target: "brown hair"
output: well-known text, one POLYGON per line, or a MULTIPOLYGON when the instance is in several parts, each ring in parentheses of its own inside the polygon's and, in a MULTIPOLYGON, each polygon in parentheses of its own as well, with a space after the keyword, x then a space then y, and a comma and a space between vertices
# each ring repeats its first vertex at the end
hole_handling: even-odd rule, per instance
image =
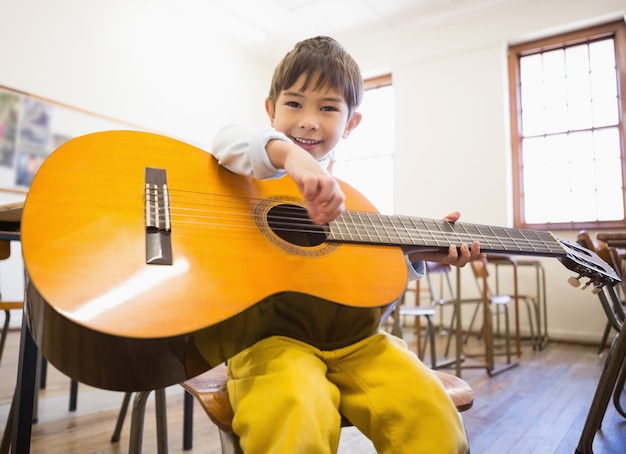
POLYGON ((312 85, 315 90, 329 86, 342 94, 348 106, 350 116, 356 110, 362 101, 363 93, 363 82, 359 66, 339 42, 329 37, 319 36, 298 42, 291 51, 283 58, 274 71, 270 89, 269 97, 274 108, 280 92, 291 87, 301 75, 305 75, 303 90, 312 85))

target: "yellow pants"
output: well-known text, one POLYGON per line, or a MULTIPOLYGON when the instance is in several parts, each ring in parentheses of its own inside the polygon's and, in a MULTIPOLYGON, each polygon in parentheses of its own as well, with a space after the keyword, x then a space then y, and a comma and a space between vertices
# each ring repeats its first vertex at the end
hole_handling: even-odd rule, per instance
POLYGON ((467 452, 467 442, 461 418, 436 376, 406 346, 402 340, 385 333, 379 333, 350 346, 332 351, 323 351, 294 339, 276 336, 262 340, 229 360, 229 377, 228 388, 235 415, 233 426, 245 454, 306 454, 333 453, 337 451, 340 431, 340 412, 372 441, 378 453, 436 454, 463 453, 467 452))

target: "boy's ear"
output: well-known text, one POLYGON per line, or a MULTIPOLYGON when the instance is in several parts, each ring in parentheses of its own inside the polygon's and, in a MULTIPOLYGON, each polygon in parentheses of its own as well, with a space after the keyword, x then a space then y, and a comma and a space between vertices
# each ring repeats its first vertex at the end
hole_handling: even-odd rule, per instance
POLYGON ((363 115, 359 112, 354 112, 350 119, 348 121, 345 128, 343 133, 342 138, 346 139, 348 137, 352 130, 353 130, 358 126, 361 121, 363 115))
POLYGON ((274 122, 275 118, 273 104, 270 98, 268 96, 265 100, 265 108, 271 122, 271 126, 274 127, 274 122))

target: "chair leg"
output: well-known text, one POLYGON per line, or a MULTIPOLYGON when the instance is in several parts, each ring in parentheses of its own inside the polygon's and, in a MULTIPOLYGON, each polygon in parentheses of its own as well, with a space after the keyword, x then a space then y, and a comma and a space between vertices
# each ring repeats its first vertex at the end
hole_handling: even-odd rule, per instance
POLYGON ((540 301, 536 299, 532 299, 532 303, 535 309, 535 333, 536 331, 535 340, 536 350, 540 352, 543 348, 543 342, 541 332, 541 325, 540 327, 541 319, 541 308, 540 301))
POLYGON ((535 306, 535 313, 537 309, 536 303, 532 300, 524 299, 526 305, 528 317, 530 334, 530 338, 533 351, 539 350, 539 344, 540 342, 538 336, 535 336, 535 322, 532 313, 531 306, 535 306))
POLYGON ((625 387, 626 385, 626 361, 622 365, 620 373, 614 391, 614 405, 619 414, 626 419, 626 412, 625 408, 621 405, 621 396, 624 391, 626 391, 625 387))
MULTIPOLYGON (((425 354, 427 343, 430 347, 431 365, 432 370, 438 368, 436 355, 435 332, 435 328, 432 319, 432 317, 428 315, 423 315, 426 319, 427 323, 427 336, 422 347, 420 355, 423 359, 425 354)), ((420 334, 418 330, 418 337, 420 334)))
MULTIPOLYGON (((464 340, 464 344, 467 344, 470 335, 473 328, 473 325, 475 321, 482 302, 478 303, 477 303, 468 327, 468 331, 467 332, 464 340)), ((480 340, 481 336, 481 332, 483 331, 479 331, 478 337, 480 340)))
POLYGON ((3 352, 9 328, 10 320, 10 312, 9 310, 5 310, 5 319, 0 340, 0 363, 1 361, 3 352))
POLYGON ((167 454, 168 450, 167 423, 166 396, 164 387, 155 391, 156 426, 157 432, 157 450, 158 454, 167 454))
MULTIPOLYGON (((131 418, 131 425, 129 445, 129 454, 141 454, 142 450, 143 432, 146 405, 151 391, 144 391, 136 393, 133 403, 133 408, 131 418)), ((165 388, 155 390, 155 399, 157 434, 157 450, 158 454, 167 454, 168 450, 165 393, 165 388)))
MULTIPOLYGON (((133 404, 133 408, 131 418, 131 423, 129 449, 129 454, 140 454, 142 449, 143 428, 145 416, 145 410, 150 391, 137 392, 133 404)), ((167 419, 166 396, 164 388, 155 390, 155 407, 157 442, 157 450, 158 454, 167 454, 168 450, 167 419)), ((113 433, 110 440, 112 444, 119 442, 124 422, 132 394, 131 392, 126 392, 121 406, 113 433)), ((184 423, 187 424, 187 418, 184 423)), ((184 449, 192 449, 189 447, 184 449)))
POLYGON ((76 410, 77 406, 78 387, 78 383, 77 381, 72 379, 70 383, 70 392, 69 411, 72 412, 76 410))
POLYGON ((123 399, 122 405, 120 409, 114 430, 110 441, 113 443, 119 442, 121 433, 128 408, 132 394, 131 392, 126 392, 123 399))
MULTIPOLYGON (((496 334, 501 337, 500 328, 500 315, 503 314, 504 316, 504 346, 505 350, 506 364, 510 364, 512 359, 511 342, 510 314, 509 309, 509 304, 497 304, 495 314, 497 326, 496 334)), ((492 343, 494 338, 494 334, 492 331, 492 343)))
POLYGON ((191 450, 193 443, 193 408, 194 398, 189 392, 185 391, 184 396, 184 409, 183 432, 183 450, 191 450))
POLYGON ((607 340, 611 330, 611 326, 610 322, 607 322, 602 338, 600 342, 599 348, 597 354, 599 355, 603 352, 606 347, 607 340))
POLYGON ((448 329, 448 333, 445 350, 444 353, 444 357, 448 357, 452 338, 455 336, 456 328, 456 310, 453 310, 452 315, 448 329))
POLYGON ((134 399, 131 420, 131 428, 129 446, 129 454, 140 454, 142 450, 142 439, 146 404, 150 393, 150 391, 146 391, 144 392, 137 392, 134 399))

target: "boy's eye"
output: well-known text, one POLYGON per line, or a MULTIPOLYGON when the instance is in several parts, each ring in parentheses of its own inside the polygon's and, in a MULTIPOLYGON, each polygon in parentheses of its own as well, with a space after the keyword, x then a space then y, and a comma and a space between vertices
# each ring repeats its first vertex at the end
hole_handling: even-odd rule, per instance
POLYGON ((320 110, 325 111, 338 111, 339 109, 333 106, 325 106, 320 110))
POLYGON ((294 101, 288 101, 287 100, 286 105, 290 107, 296 108, 300 107, 300 104, 298 102, 294 101))

